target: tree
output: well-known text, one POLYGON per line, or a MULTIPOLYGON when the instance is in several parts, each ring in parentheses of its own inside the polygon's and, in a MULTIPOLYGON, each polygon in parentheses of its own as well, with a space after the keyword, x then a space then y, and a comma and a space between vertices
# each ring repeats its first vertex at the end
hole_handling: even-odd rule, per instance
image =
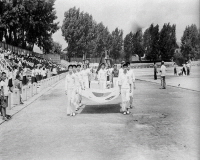
POLYGON ((62 53, 62 45, 60 43, 52 41, 52 45, 51 43, 52 48, 50 52, 48 53, 53 54, 57 54, 61 55, 62 53))
POLYGON ((115 61, 116 63, 116 61, 119 57, 122 50, 123 42, 123 31, 118 29, 117 27, 112 33, 111 42, 112 40, 111 51, 111 56, 115 61))
POLYGON ((143 41, 143 46, 144 52, 146 56, 147 59, 151 61, 155 61, 158 60, 159 54, 159 27, 158 25, 154 26, 152 23, 149 28, 144 32, 143 41))
POLYGON ((176 47, 177 49, 176 36, 176 26, 174 25, 171 26, 168 22, 168 24, 164 24, 163 27, 160 32, 159 44, 160 52, 162 60, 167 61, 171 60, 173 58, 175 51, 176 47))
POLYGON ((91 15, 87 14, 89 13, 80 12, 80 9, 76 9, 74 6, 74 8, 70 8, 67 12, 66 11, 64 16, 65 16, 62 26, 62 34, 68 44, 68 53, 69 57, 71 57, 75 55, 80 56, 89 52, 90 52, 91 45, 95 43, 92 43, 92 42, 95 38, 95 23, 91 15))
POLYGON ((51 38, 52 34, 56 32, 59 28, 58 27, 58 23, 53 22, 56 20, 56 13, 54 9, 54 0, 48 0, 50 1, 42 0, 14 0, 10 2, 6 2, 3 4, 4 8, 4 9, 3 13, 0 18, 2 25, 1 29, 2 28, 3 35, 6 41, 6 43, 21 47, 25 49, 33 50, 33 48, 35 44, 42 49, 44 49, 47 41, 51 38))
POLYGON ((125 36, 124 41, 124 46, 125 60, 128 61, 130 60, 130 56, 132 55, 132 41, 133 33, 131 32, 125 36))
POLYGON ((132 55, 138 55, 141 61, 141 57, 142 57, 144 53, 143 40, 142 30, 141 29, 139 30, 134 34, 133 33, 132 39, 131 43, 132 41, 132 55))
POLYGON ((200 46, 199 41, 200 43, 199 36, 200 38, 199 34, 200 34, 195 24, 190 25, 192 26, 187 26, 185 30, 181 39, 181 51, 183 55, 185 58, 186 59, 192 59, 190 58, 194 59, 198 57, 199 57, 200 52, 199 54, 200 49, 199 51, 200 46))

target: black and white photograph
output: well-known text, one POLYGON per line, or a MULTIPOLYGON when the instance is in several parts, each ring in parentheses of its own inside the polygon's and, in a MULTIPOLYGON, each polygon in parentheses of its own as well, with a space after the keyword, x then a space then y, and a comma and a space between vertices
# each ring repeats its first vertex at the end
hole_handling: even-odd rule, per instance
POLYGON ((200 160, 200 0, 195 0, 0 0, 0 160, 200 160))

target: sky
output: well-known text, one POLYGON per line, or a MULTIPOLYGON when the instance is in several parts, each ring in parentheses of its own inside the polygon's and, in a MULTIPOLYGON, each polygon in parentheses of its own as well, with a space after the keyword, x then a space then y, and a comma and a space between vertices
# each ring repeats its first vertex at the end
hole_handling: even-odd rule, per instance
MULTIPOLYGON (((160 30, 165 23, 176 24, 176 30, 177 42, 179 42, 183 34, 184 29, 189 25, 194 24, 199 28, 199 18, 200 13, 199 10, 200 4, 199 0, 55 0, 55 10, 58 18, 55 22, 59 22, 59 26, 62 26, 64 17, 64 13, 74 6, 82 11, 87 12, 92 15, 94 20, 98 23, 103 22, 104 25, 108 27, 109 31, 111 32, 117 27, 123 30, 124 36, 130 32, 135 30, 136 26, 139 26, 143 28, 143 31, 151 25, 149 24, 159 25, 160 30)), ((59 42, 62 46, 63 49, 67 47, 67 44, 63 37, 60 28, 53 36, 54 41, 59 42)))

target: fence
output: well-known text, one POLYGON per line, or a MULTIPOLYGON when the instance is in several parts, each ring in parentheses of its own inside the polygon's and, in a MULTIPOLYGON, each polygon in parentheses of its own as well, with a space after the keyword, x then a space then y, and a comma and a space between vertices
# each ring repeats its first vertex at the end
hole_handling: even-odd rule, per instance
MULTIPOLYGON (((22 87, 22 91, 21 96, 23 101, 26 101, 43 90, 48 87, 54 84, 65 77, 66 75, 66 73, 64 73, 51 77, 42 80, 37 83, 29 84, 22 87), (38 90, 38 86, 40 86, 39 88, 38 90)), ((13 93, 9 93, 8 98, 8 109, 12 109, 14 107, 12 106, 19 105, 20 103, 20 90, 16 88, 13 91, 13 93)))

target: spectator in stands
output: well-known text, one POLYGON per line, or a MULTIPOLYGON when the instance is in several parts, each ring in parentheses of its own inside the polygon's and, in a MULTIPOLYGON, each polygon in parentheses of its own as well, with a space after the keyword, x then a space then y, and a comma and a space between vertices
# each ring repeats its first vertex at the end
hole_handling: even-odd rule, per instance
POLYGON ((28 70, 25 64, 22 72, 23 77, 22 78, 22 84, 25 85, 27 84, 27 70, 28 70))
POLYGON ((52 70, 53 74, 52 72, 52 76, 58 75, 57 74, 57 68, 54 66, 52 70))
POLYGON ((35 68, 37 67, 33 67, 31 75, 31 83, 33 84, 35 81, 37 84, 36 75, 35 68))
POLYGON ((35 72, 37 83, 39 80, 39 75, 40 69, 39 71, 39 67, 40 66, 36 67, 35 72))
POLYGON ((41 74, 42 75, 42 79, 46 79, 47 77, 47 71, 45 67, 43 67, 41 74))
MULTIPOLYGON (((9 72, 8 73, 8 87, 11 88, 13 87, 13 72, 11 68, 9 66, 8 68, 9 72)), ((11 92, 13 91, 11 90, 10 90, 11 92)))
POLYGON ((22 87, 21 78, 19 74, 17 76, 16 74, 16 79, 14 81, 14 88, 15 88, 19 89, 20 97, 20 104, 23 104, 22 99, 22 87))

